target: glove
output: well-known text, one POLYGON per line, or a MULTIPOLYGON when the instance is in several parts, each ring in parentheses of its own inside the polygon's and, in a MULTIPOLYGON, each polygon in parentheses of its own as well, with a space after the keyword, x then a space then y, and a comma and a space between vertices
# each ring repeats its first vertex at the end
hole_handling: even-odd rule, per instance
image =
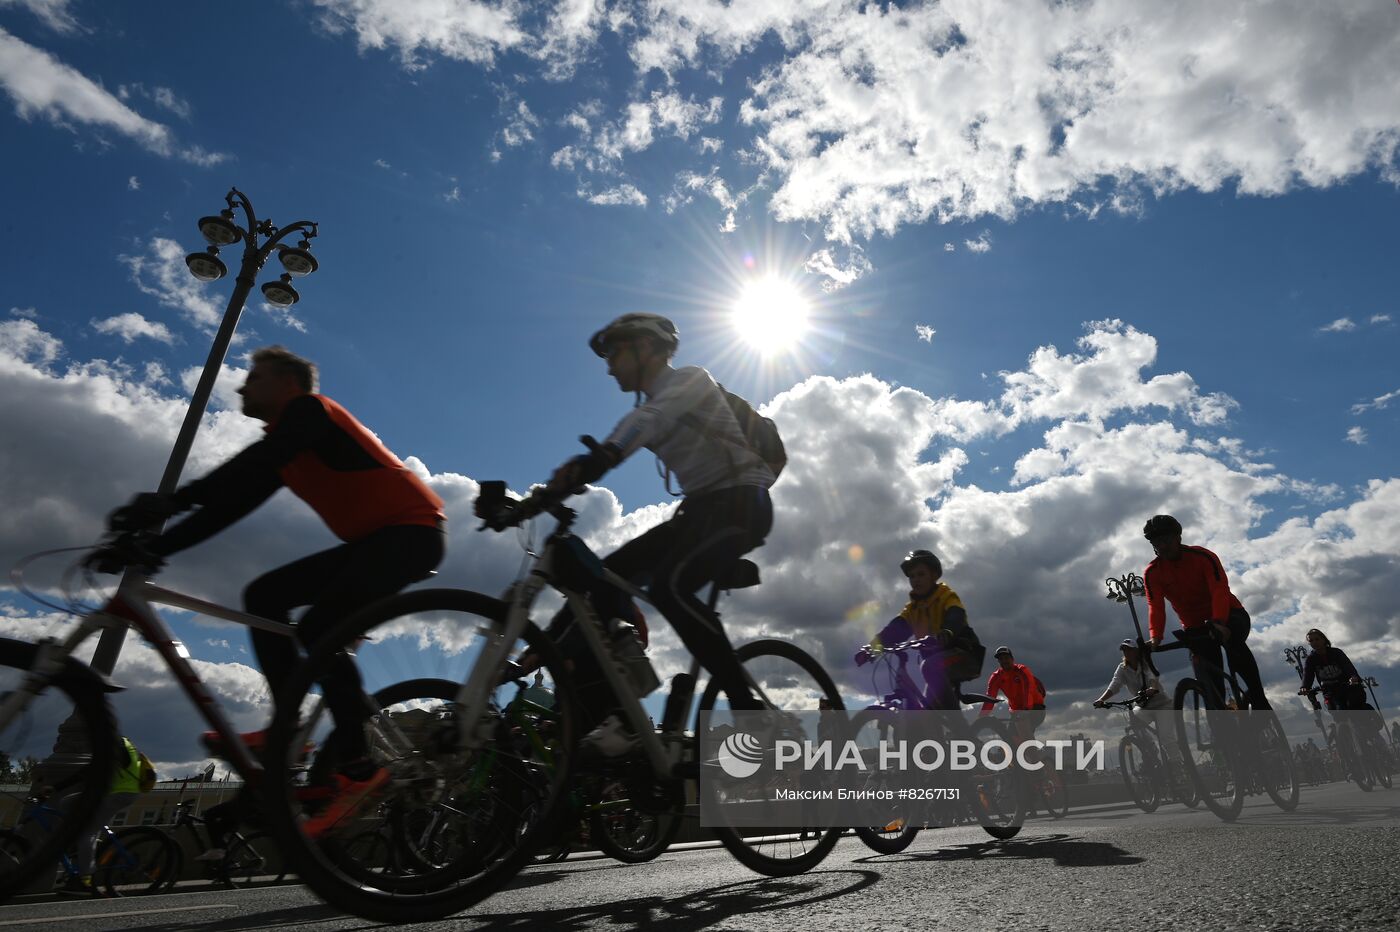
POLYGON ((1101 700, 1096 700, 1091 704, 1096 708, 1103 708, 1105 703, 1101 700))
POLYGON ((165 565, 165 560, 147 549, 138 541, 126 536, 97 548, 84 559, 84 564, 97 572, 109 574, 119 574, 129 567, 139 568, 148 575, 153 574, 165 565))
POLYGON ((113 511, 108 517, 107 521, 109 529, 120 532, 149 529, 184 509, 171 493, 139 493, 128 504, 113 511))
POLYGON ((854 661, 857 667, 862 666, 871 661, 872 657, 870 651, 866 648, 861 648, 854 656, 854 661))

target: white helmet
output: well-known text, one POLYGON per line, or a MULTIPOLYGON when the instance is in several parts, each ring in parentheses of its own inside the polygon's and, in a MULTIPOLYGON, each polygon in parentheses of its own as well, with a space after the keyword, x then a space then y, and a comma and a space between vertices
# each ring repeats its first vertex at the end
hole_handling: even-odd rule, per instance
POLYGON ((678 332, 673 322, 664 316, 650 313, 628 313, 618 317, 590 338, 589 346, 597 356, 606 358, 609 345, 617 340, 641 337, 649 337, 667 346, 671 352, 675 351, 679 344, 678 332))

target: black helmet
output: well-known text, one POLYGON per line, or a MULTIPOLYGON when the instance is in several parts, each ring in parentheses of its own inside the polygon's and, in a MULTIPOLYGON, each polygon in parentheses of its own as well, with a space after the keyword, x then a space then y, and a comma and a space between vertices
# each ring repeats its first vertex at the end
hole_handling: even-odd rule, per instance
POLYGON ((1183 533, 1181 524, 1171 515, 1160 514, 1152 516, 1145 524, 1143 530, 1144 537, 1150 540, 1157 538, 1171 536, 1179 536, 1183 533))
POLYGON ((942 576, 941 563, 935 554, 925 549, 910 551, 901 563, 901 571, 907 575, 912 566, 923 565, 930 569, 936 579, 942 576))
POLYGON ((609 345, 617 340, 649 337, 667 347, 671 353, 677 349, 679 340, 677 329, 672 321, 661 315, 649 313, 629 313, 620 316, 590 337, 589 346, 596 355, 606 358, 609 345))

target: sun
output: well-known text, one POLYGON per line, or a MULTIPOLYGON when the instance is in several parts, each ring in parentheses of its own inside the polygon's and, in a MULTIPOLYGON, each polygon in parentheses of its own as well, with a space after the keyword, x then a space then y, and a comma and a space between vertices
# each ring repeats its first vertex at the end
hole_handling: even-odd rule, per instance
POLYGON ((771 355, 793 348, 807 330, 810 308, 800 289, 790 282, 773 277, 751 281, 743 290, 733 307, 732 320, 737 332, 745 341, 764 355, 771 355))

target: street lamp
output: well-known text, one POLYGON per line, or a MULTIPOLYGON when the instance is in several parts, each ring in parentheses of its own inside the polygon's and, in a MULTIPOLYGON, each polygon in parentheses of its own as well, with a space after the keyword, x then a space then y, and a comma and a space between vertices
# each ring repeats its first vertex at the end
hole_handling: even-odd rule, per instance
MULTIPOLYGON (((293 275, 302 276, 315 272, 320 265, 310 251, 310 240, 317 236, 317 223, 303 220, 279 228, 267 219, 259 220, 248 197, 234 187, 226 196, 226 209, 198 220, 198 229, 209 245, 205 251, 190 253, 184 261, 194 277, 207 283, 223 278, 228 272, 218 250, 243 242, 243 255, 227 307, 158 487, 157 492, 170 493, 176 487, 247 298, 256 283, 256 278, 271 254, 276 251, 286 273, 262 286, 263 295, 275 306, 290 307, 301 297, 289 282, 293 275), (282 241, 295 232, 302 235, 295 248, 282 241), (239 210, 245 217, 242 227, 234 221, 239 210)), ((127 631, 123 626, 105 629, 96 649, 91 666, 101 673, 111 675, 127 631)))
MULTIPOLYGON (((1105 582, 1107 589, 1107 598, 1120 604, 1126 603, 1129 607, 1139 644, 1146 644, 1134 601, 1134 596, 1145 597, 1145 584, 1141 577, 1133 573, 1129 573, 1117 578, 1107 578, 1105 582)), ((1150 671, 1157 675, 1161 676, 1151 657, 1151 649, 1143 650, 1143 660, 1150 671)))

